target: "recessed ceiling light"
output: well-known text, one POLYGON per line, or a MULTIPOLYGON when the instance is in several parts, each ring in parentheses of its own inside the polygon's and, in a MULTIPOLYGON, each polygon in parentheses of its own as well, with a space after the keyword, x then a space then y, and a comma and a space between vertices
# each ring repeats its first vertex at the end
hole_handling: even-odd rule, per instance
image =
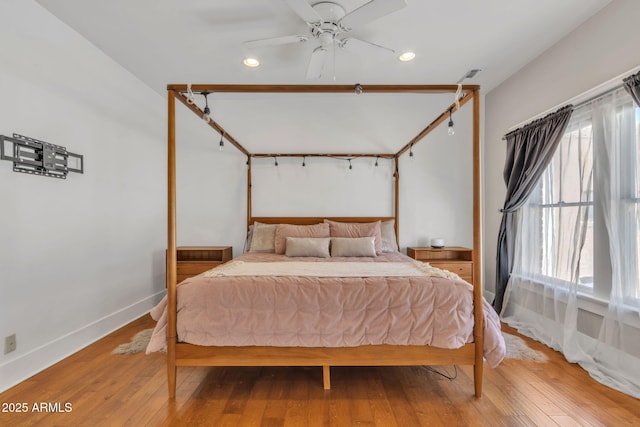
POLYGON ((259 60, 255 58, 248 57, 243 60, 244 65, 248 67, 258 67, 260 64, 259 60))
POLYGON ((408 51, 407 52, 403 52, 399 57, 399 60, 404 62, 413 60, 414 59, 416 55, 414 52, 408 51))

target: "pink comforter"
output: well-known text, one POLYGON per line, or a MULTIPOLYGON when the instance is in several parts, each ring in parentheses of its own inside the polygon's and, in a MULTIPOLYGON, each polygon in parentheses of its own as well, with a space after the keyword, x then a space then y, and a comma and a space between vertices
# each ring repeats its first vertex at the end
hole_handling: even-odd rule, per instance
MULTIPOLYGON (((203 274, 183 281, 177 288, 178 301, 177 330, 179 341, 206 346, 269 346, 344 347, 385 344, 394 345, 427 345, 445 348, 458 348, 473 341, 472 286, 462 280, 428 276, 394 277, 281 277, 265 276, 207 277, 203 274)), ((484 324, 484 355, 490 366, 496 367, 506 354, 498 316, 487 302, 483 300, 484 324)), ((158 321, 146 353, 163 350, 166 346, 166 296, 151 312, 152 317, 158 321)), ((374 258, 304 258, 304 261, 413 262, 401 253, 386 253, 374 258)), ((247 262, 300 261, 283 255, 248 253, 236 258, 247 262)))

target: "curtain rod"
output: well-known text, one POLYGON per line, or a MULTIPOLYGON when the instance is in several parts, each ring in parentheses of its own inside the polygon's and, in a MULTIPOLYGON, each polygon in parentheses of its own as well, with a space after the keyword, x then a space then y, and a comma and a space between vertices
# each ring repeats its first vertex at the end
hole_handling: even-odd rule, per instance
POLYGON ((565 105, 574 104, 574 108, 584 105, 603 95, 604 95, 623 86, 622 79, 630 75, 640 71, 640 66, 637 66, 623 73, 577 95, 569 99, 527 119, 509 128, 506 133, 510 133, 510 132, 550 113, 560 108, 565 105))

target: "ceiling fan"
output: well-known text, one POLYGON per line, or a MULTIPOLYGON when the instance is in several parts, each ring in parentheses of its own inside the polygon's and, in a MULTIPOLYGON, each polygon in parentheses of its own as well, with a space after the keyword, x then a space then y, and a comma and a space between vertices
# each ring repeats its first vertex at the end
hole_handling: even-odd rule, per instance
POLYGON ((359 26, 370 22, 396 11, 406 6, 406 0, 372 0, 348 13, 342 5, 334 1, 321 1, 311 5, 305 0, 285 0, 290 8, 305 21, 309 28, 310 35, 293 35, 249 41, 243 43, 249 48, 257 48, 268 46, 307 42, 311 39, 318 40, 319 44, 312 52, 307 71, 307 79, 320 78, 326 61, 327 53, 332 49, 338 48, 380 50, 392 53, 395 50, 370 42, 351 37, 345 37, 346 33, 359 26))

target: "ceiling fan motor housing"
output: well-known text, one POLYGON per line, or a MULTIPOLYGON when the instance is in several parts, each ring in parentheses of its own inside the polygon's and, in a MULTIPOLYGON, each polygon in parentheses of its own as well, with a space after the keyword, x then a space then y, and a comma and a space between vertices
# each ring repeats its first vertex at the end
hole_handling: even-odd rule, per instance
POLYGON ((320 22, 314 23, 311 29, 311 34, 320 41, 323 47, 328 47, 339 33, 343 30, 337 22, 346 15, 345 9, 339 4, 331 2, 321 2, 313 5, 312 7, 322 19, 320 22))

